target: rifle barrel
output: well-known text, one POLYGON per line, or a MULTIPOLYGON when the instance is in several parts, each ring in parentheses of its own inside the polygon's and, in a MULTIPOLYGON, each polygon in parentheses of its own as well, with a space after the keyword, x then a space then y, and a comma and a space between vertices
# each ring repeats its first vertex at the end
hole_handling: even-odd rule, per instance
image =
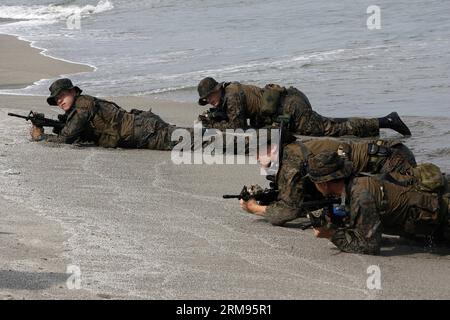
POLYGON ((303 230, 305 230, 310 228, 314 225, 310 222, 306 223, 304 223, 299 227, 303 230))
POLYGON ((223 198, 226 199, 239 199, 240 197, 240 195, 223 195, 223 198))
POLYGON ((12 116, 22 118, 27 120, 30 118, 27 116, 20 115, 13 113, 8 113, 8 116, 12 116))

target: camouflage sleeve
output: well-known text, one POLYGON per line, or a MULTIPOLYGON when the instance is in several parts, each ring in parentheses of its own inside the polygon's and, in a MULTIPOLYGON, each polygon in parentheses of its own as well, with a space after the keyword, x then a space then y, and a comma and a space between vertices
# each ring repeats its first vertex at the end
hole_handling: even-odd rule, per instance
POLYGON ((65 143, 70 144, 76 141, 79 137, 86 129, 90 120, 93 116, 94 104, 89 101, 81 101, 81 103, 77 103, 76 108, 73 112, 69 115, 65 125, 58 136, 52 135, 45 135, 44 140, 48 142, 61 143, 65 143))
POLYGON ((293 167, 288 168, 287 164, 282 166, 283 167, 278 184, 279 192, 277 201, 274 202, 267 206, 266 210, 265 217, 272 225, 282 225, 289 221, 290 221, 305 215, 304 211, 298 209, 298 204, 302 202, 304 192, 300 174, 298 169, 293 167))
POLYGON ((368 189, 354 187, 352 189, 351 200, 351 219, 353 226, 346 228, 338 228, 331 239, 331 242, 335 244, 339 249, 345 252, 369 254, 378 254, 380 250, 381 236, 381 221, 374 194, 368 189))
POLYGON ((209 124, 210 127, 223 131, 226 129, 232 129, 241 128, 243 129, 247 128, 247 124, 244 110, 243 109, 244 103, 239 93, 233 93, 225 96, 226 113, 229 120, 216 121, 218 122, 211 121, 209 124))

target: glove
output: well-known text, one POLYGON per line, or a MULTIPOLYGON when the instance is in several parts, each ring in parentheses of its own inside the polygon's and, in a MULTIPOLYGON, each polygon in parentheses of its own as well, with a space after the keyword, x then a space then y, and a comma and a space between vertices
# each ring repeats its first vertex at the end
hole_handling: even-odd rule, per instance
POLYGON ((42 140, 44 132, 44 129, 45 128, 33 125, 32 126, 30 132, 30 134, 32 138, 33 141, 38 141, 42 140))

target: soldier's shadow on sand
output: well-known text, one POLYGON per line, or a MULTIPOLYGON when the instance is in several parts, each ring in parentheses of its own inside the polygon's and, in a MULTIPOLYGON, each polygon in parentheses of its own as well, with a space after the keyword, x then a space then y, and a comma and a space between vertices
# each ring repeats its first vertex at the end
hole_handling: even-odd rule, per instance
MULTIPOLYGON (((305 217, 302 217, 289 221, 283 224, 283 227, 287 228, 298 229, 302 229, 302 227, 306 224, 310 222, 310 219, 305 217)), ((311 228, 307 228, 306 230, 312 230, 311 228)))
POLYGON ((46 289, 52 287, 57 284, 64 283, 67 281, 69 275, 64 273, 32 272, 26 272, 10 270, 0 270, 0 289, 27 290, 41 290, 46 289))
MULTIPOLYGON (((383 236, 381 247, 381 251, 380 256, 384 256, 388 257, 395 256, 401 256, 421 254, 426 254, 431 256, 450 256, 450 244, 435 244, 434 246, 430 247, 423 241, 401 238, 391 237, 387 237, 383 236)), ((305 218, 300 218, 287 223, 282 226, 288 228, 301 229, 304 224, 310 220, 305 218)), ((311 230, 309 228, 303 231, 311 230)))
MULTIPOLYGON (((416 240, 387 236, 383 235, 380 256, 384 256, 388 257, 395 256, 401 256, 423 254, 431 256, 429 257, 438 256, 450 256, 450 244, 437 244, 431 247, 427 246, 425 242, 416 240)), ((302 232, 306 232, 313 229, 309 228, 302 230, 302 227, 310 220, 307 218, 299 218, 286 223, 281 227, 286 228, 298 229, 302 232)), ((264 219, 256 219, 255 223, 269 223, 264 219)), ((335 249, 337 254, 343 253, 336 248, 335 249)))
POLYGON ((385 256, 389 257, 394 256, 400 256, 420 254, 424 254, 432 256, 450 256, 450 246, 443 244, 436 244, 430 247, 423 241, 419 241, 400 238, 383 238, 382 243, 382 247, 381 251, 380 256, 385 256))
POLYGON ((81 149, 96 148, 104 150, 105 148, 98 147, 98 146, 92 143, 77 143, 69 144, 51 143, 44 143, 43 145, 47 148, 54 148, 59 149, 57 148, 76 149, 81 149))

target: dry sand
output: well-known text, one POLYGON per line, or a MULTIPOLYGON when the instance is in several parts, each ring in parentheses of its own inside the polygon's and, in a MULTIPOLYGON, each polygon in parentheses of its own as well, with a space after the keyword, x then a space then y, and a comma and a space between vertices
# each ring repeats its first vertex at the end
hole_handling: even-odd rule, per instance
MULTIPOLYGON (((220 199, 222 194, 239 192, 243 184, 264 183, 256 165, 173 165, 169 152, 141 150, 107 149, 30 142, 28 135, 28 125, 20 119, 7 117, 7 112, 25 113, 32 109, 54 116, 58 109, 46 106, 44 97, 1 95, 0 100, 0 267, 0 298, 13 299, 111 299, 143 298, 148 299, 324 299, 450 298, 448 250, 439 249, 434 255, 419 247, 388 239, 381 256, 375 257, 340 253, 328 241, 315 239, 311 232, 293 228, 273 227, 263 219, 244 213, 239 209, 237 201, 220 199), (369 290, 366 285, 367 267, 377 265, 381 268, 382 290, 369 290), (77 265, 81 271, 81 290, 68 289, 66 269, 70 265, 77 265)), ((200 110, 194 105, 160 101, 149 97, 122 97, 113 99, 126 108, 140 107, 146 109, 150 106, 167 121, 184 126, 190 126, 200 110)), ((22 83, 24 78, 14 78, 12 74, 0 80, 0 85, 22 83)), ((46 68, 36 79, 51 74, 46 68)))

